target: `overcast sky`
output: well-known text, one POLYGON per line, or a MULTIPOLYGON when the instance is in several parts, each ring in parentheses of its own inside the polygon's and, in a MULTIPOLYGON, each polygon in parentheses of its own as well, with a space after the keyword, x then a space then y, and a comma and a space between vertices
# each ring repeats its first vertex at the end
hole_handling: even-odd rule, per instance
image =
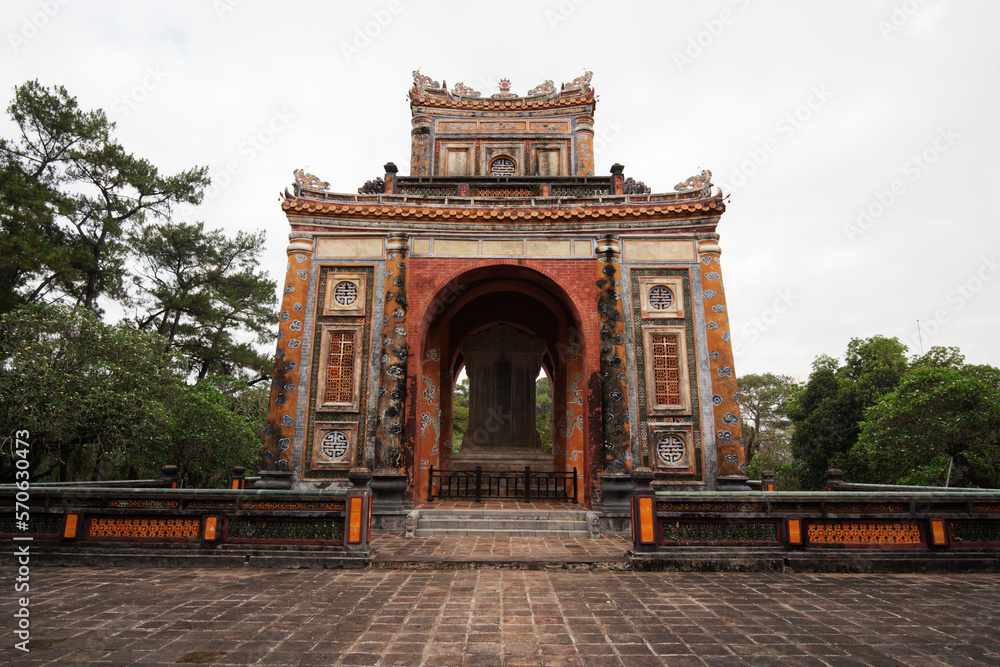
MULTIPOLYGON (((65 86, 84 108, 103 108, 117 124, 117 136, 125 148, 169 173, 208 164, 214 181, 204 204, 185 216, 225 230, 265 229, 268 237, 267 269, 282 282, 288 229, 278 198, 298 166, 351 193, 391 161, 408 171, 410 125, 407 98, 413 68, 451 86, 460 80, 489 96, 504 76, 518 95, 550 78, 558 85, 592 69, 596 93, 597 173, 606 175, 615 161, 657 193, 706 168, 731 199, 719 227, 737 373, 778 372, 805 379, 817 354, 842 355, 851 337, 896 336, 918 352, 917 321, 921 322, 923 346, 958 346, 970 362, 1000 366, 1000 263, 998 124, 1000 120, 1000 2, 926 0, 807 2, 724 0, 713 2, 611 2, 584 0, 281 2, 258 0, 176 0, 161 3, 70 0, 5 0, 0 7, 3 38, 0 81, 6 106, 16 86, 30 79, 65 86)), ((0 131, 12 137, 12 126, 5 114, 0 131)))

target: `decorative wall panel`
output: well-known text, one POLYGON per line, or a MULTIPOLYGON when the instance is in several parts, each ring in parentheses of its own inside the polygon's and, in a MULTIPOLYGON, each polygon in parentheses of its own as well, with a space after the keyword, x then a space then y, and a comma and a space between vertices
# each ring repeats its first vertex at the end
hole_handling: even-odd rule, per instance
POLYGON ((690 382, 688 376, 687 353, 684 327, 645 326, 643 330, 643 346, 645 359, 647 410, 649 414, 661 414, 667 411, 675 411, 690 412, 690 382))
POLYGON ((323 324, 321 330, 320 369, 316 409, 355 412, 359 410, 361 392, 363 325, 341 325, 323 324))
POLYGON ((367 301, 365 292, 366 288, 365 273, 336 273, 327 275, 323 315, 332 316, 364 315, 367 301))
POLYGON ((638 280, 638 286, 641 317, 646 319, 685 318, 683 280, 679 277, 662 277, 640 276, 638 280))
POLYGON ((689 423, 664 423, 650 422, 648 426, 650 449, 651 468, 656 472, 675 475, 680 474, 684 475, 691 474, 696 471, 693 425, 689 423))
POLYGON ((311 460, 311 466, 313 470, 347 470, 351 468, 356 456, 356 452, 359 434, 357 422, 315 422, 314 427, 313 448, 311 460))

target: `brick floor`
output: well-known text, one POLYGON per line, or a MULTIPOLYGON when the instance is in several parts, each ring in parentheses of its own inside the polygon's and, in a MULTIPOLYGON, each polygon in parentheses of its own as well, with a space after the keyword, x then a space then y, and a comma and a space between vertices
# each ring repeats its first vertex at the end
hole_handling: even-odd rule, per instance
POLYGON ((627 565, 626 552, 631 546, 631 539, 621 535, 603 535, 598 538, 474 537, 404 537, 402 533, 377 531, 372 540, 376 565, 403 562, 434 562, 445 560, 455 563, 533 562, 543 566, 552 566, 559 563, 570 564, 593 563, 606 568, 624 569, 627 565))
POLYGON ((22 656, 12 649, 13 568, 0 568, 0 579, 9 591, 0 601, 0 660, 14 664, 419 665, 533 666, 553 665, 1000 665, 1000 575, 840 575, 693 573, 483 569, 449 570, 234 570, 37 568, 31 571, 31 653, 22 656))

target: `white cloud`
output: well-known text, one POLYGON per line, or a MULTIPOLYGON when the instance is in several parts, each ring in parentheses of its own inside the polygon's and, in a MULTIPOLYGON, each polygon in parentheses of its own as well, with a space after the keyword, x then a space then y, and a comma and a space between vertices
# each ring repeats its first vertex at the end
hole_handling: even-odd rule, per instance
MULTIPOLYGON (((240 170, 194 216, 227 229, 267 229, 269 266, 276 280, 282 280, 287 228, 277 197, 300 165, 347 193, 378 174, 388 160, 408 171, 410 115, 405 97, 414 68, 451 85, 462 80, 489 95, 502 75, 521 93, 545 80, 568 81, 590 68, 598 95, 597 130, 616 122, 627 126, 597 159, 600 174, 619 161, 629 174, 662 191, 705 167, 722 181, 770 136, 779 136, 779 146, 734 195, 720 226, 733 341, 774 301, 776 291, 793 285, 799 300, 736 356, 738 373, 772 371, 805 377, 816 354, 841 355, 850 337, 881 334, 909 337, 940 308, 955 308, 946 297, 1000 240, 997 222, 1000 140, 995 128, 1000 92, 992 83, 1000 66, 1000 48, 991 32, 1000 18, 1000 6, 986 1, 960 3, 926 2, 897 30, 883 38, 878 22, 891 14, 894 3, 776 4, 729 0, 710 5, 651 1, 615 5, 591 0, 480 2, 402 0, 394 12, 389 0, 346 3, 226 1, 222 15, 212 2, 188 0, 163 4, 45 0, 7 0, 0 10, 6 53, 0 79, 5 104, 15 86, 29 79, 65 86, 86 107, 104 107, 119 124, 119 136, 125 147, 170 172, 208 163, 217 182, 235 160, 240 170), (908 157, 927 146, 941 126, 953 126, 962 137, 863 235, 849 242, 842 229, 901 173, 908 157), (728 8, 734 15, 694 62, 679 71, 671 55, 728 8), (793 133, 783 138, 775 126, 822 84, 834 95, 793 133), (349 63, 339 46, 386 12, 392 16, 349 63), (284 108, 295 117, 251 157, 244 147, 284 108), (151 67, 165 73, 126 114, 111 112, 116 101, 141 87, 151 67), (8 42, 47 2, 60 8, 15 50, 8 42), (547 10, 566 18, 552 25, 547 10)), ((959 345, 970 361, 1000 366, 995 330, 1000 301, 1000 279, 989 282, 935 334, 931 344, 959 345)), ((4 117, 0 129, 9 137, 10 125, 4 117)))

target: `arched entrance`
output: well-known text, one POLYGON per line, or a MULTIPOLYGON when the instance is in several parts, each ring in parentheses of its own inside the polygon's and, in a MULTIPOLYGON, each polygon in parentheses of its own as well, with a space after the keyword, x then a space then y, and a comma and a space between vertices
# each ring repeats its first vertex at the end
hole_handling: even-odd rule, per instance
POLYGON ((436 292, 420 326, 422 348, 416 366, 416 416, 413 493, 417 502, 428 499, 428 471, 468 469, 480 465, 492 470, 521 469, 527 464, 536 469, 577 472, 576 498, 589 507, 590 465, 584 338, 578 310, 564 290, 548 276, 523 266, 495 265, 466 271, 436 292), (534 382, 539 366, 551 382, 553 410, 552 454, 541 454, 534 430, 534 382), (453 398, 456 379, 466 365, 471 369, 470 424, 464 449, 456 455, 453 434, 453 398), (530 424, 526 424, 526 406, 530 407, 530 424))

